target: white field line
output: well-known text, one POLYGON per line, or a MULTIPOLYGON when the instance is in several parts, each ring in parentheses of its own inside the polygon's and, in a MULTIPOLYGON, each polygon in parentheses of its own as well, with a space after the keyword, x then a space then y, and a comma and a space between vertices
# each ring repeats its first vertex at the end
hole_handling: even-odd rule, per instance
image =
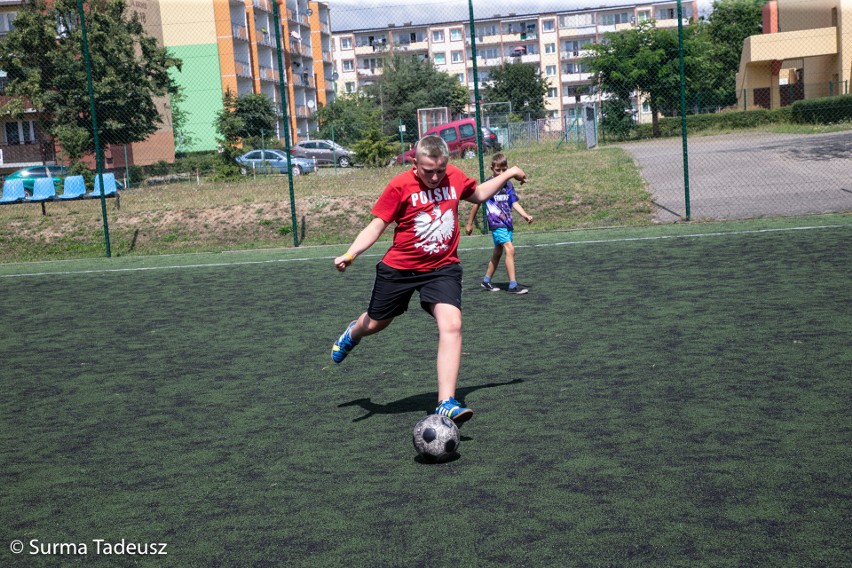
MULTIPOLYGON (((337 256, 306 257, 252 261, 240 261, 230 262, 156 266, 152 267, 137 267, 94 269, 36 272, 4 275, 0 275, 0 279, 8 279, 30 277, 77 275, 84 274, 127 273, 163 270, 174 270, 219 267, 257 265, 292 262, 321 261, 333 260, 337 256)), ((809 226, 767 229, 698 233, 682 235, 667 235, 647 237, 630 237, 607 239, 568 241, 553 243, 521 245, 516 245, 515 248, 538 248, 626 242, 636 242, 675 239, 702 238, 798 231, 817 230, 846 227, 848 225, 826 225, 824 226, 809 226)), ((459 252, 487 250, 492 250, 492 246, 482 247, 460 248, 459 252)), ((373 254, 362 254, 358 258, 383 256, 384 252, 373 254)))

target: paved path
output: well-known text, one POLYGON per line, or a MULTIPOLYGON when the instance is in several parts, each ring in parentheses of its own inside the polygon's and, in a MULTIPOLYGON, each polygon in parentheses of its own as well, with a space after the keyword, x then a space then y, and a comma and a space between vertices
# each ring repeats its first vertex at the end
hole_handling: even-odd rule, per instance
MULTIPOLYGON (((742 133, 713 136, 693 136, 688 139, 688 157, 691 219, 729 219, 852 211, 852 131, 825 134, 790 134, 742 133)), ((656 217, 660 222, 670 222, 685 217, 685 196, 681 138, 628 143, 619 145, 632 155, 639 167, 657 206, 656 217)))

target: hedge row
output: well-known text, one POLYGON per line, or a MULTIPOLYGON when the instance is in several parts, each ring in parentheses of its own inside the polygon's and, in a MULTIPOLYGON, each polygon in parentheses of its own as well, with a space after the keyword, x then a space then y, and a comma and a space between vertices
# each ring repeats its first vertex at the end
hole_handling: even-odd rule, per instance
MULTIPOLYGON (((687 126, 688 132, 696 132, 714 129, 747 129, 772 124, 791 122, 791 107, 784 107, 773 110, 760 109, 748 111, 737 111, 705 114, 687 115, 687 126)), ((665 117, 660 119, 660 135, 664 137, 681 136, 681 117, 665 117)), ((640 124, 635 128, 637 137, 643 139, 652 137, 652 124, 640 124)))
POLYGON ((852 95, 837 96, 797 101, 791 106, 791 118, 793 122, 805 124, 829 124, 847 121, 852 121, 852 95))
MULTIPOLYGON (((759 109, 747 111, 738 111, 691 115, 687 115, 687 128, 689 132, 697 132, 714 129, 748 129, 770 124, 787 123, 814 124, 829 124, 852 121, 852 95, 845 95, 797 101, 791 105, 773 110, 759 109)), ((665 117, 660 119, 660 137, 681 136, 681 117, 665 117)), ((636 126, 630 136, 631 139, 644 139, 652 137, 652 124, 641 124, 636 126)))

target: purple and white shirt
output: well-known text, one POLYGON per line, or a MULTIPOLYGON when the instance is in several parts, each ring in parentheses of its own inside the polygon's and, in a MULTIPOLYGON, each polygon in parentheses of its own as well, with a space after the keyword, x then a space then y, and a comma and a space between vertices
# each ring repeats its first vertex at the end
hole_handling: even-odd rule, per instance
POLYGON ((505 185, 499 191, 486 201, 485 208, 487 221, 490 229, 505 228, 513 231, 512 208, 513 204, 519 200, 515 192, 514 187, 511 181, 507 181, 505 185))

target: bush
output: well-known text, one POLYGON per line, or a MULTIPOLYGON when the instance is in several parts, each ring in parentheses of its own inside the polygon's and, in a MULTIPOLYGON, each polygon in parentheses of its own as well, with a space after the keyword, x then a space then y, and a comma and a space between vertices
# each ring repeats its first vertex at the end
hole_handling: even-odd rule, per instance
POLYGON ((231 162, 221 159, 214 162, 214 172, 210 179, 213 181, 231 181, 241 179, 242 175, 239 167, 236 162, 231 162))
POLYGON ((137 185, 143 182, 145 178, 145 172, 142 166, 135 165, 131 165, 128 169, 129 169, 129 181, 131 185, 137 185))
POLYGON ((801 124, 829 124, 847 121, 852 121, 852 95, 845 95, 797 101, 791 107, 791 118, 793 122, 801 124))
MULTIPOLYGON (((687 126, 688 132, 698 132, 716 129, 747 129, 770 124, 787 123, 791 121, 791 110, 789 106, 774 110, 728 111, 717 113, 707 114, 687 115, 687 126)), ((681 117, 665 117, 660 119, 660 137, 666 137, 681 136, 681 117)), ((636 125, 634 139, 646 139, 652 137, 651 124, 636 125)))

